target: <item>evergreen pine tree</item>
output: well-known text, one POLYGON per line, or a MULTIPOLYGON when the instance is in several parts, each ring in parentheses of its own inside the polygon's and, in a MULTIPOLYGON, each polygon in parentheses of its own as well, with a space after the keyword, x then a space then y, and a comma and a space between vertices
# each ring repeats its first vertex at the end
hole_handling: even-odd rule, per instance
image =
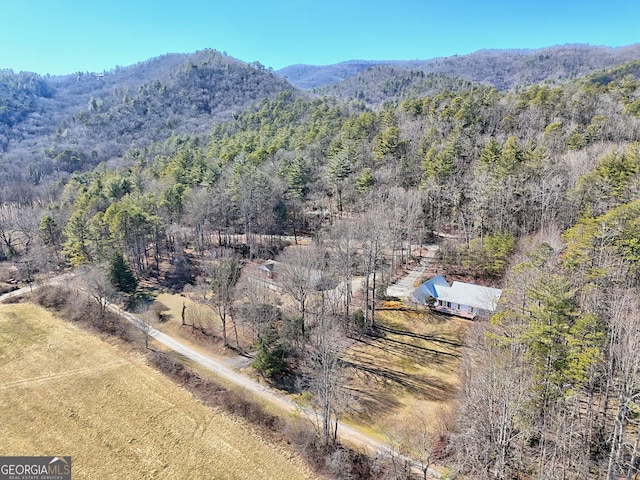
POLYGON ((111 257, 109 268, 109 274, 111 282, 119 291, 130 294, 135 293, 138 283, 138 282, 131 269, 121 253, 117 252, 111 257))

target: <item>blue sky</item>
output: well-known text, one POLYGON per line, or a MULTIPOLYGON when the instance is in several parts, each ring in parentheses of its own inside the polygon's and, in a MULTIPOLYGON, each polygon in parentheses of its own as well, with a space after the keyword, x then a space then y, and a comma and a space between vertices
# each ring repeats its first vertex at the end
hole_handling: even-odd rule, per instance
POLYGON ((248 62, 256 61, 275 69, 298 63, 321 65, 354 59, 377 60, 425 59, 469 53, 486 48, 540 48, 559 44, 584 43, 595 45, 622 46, 640 42, 640 1, 636 0, 528 0, 439 0, 367 0, 182 0, 178 2, 139 0, 0 0, 0 67, 43 74, 65 74, 80 71, 99 72, 112 69, 117 65, 126 66, 166 53, 189 53, 199 49, 213 48, 248 62))

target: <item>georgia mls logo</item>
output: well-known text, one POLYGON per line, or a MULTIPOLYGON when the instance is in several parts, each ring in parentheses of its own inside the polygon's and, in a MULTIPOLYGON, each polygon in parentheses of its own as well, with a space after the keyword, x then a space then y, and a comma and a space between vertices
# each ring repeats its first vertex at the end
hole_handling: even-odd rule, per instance
POLYGON ((0 457, 0 480, 71 480, 71 457, 67 456, 53 457, 0 457))

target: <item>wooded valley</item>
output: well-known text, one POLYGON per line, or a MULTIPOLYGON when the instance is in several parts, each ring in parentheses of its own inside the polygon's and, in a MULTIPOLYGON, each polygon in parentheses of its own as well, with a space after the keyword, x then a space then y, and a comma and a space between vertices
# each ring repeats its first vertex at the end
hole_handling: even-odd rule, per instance
MULTIPOLYGON (((223 346, 254 352, 253 369, 284 390, 307 393, 322 416, 317 443, 329 449, 336 442, 335 429, 358 398, 348 386, 351 369, 345 357, 351 339, 384 335, 379 311, 391 301, 385 288, 421 260, 427 245, 439 246, 432 273, 504 289, 498 310, 491 318, 469 322, 460 352, 459 383, 446 424, 428 429, 423 444, 398 447, 428 466, 437 464, 443 476, 467 478, 636 479, 640 477, 640 50, 637 45, 615 52, 580 47, 534 52, 478 54, 426 64, 371 65, 338 82, 303 90, 259 63, 247 65, 213 49, 190 55, 169 55, 100 74, 79 73, 65 77, 44 77, 29 73, 0 72, 0 254, 3 290, 67 268, 90 269, 96 301, 119 296, 132 311, 149 301, 149 291, 181 292, 213 310, 223 346), (261 282, 246 282, 247 271, 276 258, 284 301, 261 282), (251 338, 237 337, 240 324, 251 338), (354 278, 362 279, 362 287, 353 291, 354 278)), ((190 324, 206 335, 209 321, 188 318, 190 324)), ((393 478, 405 478, 412 473, 399 469, 393 478)), ((354 478, 334 469, 336 478, 354 478)))

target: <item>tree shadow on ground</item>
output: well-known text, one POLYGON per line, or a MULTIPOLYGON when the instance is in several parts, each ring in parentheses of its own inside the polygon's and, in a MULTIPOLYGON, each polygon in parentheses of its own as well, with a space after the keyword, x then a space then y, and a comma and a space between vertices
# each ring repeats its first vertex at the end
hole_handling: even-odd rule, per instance
POLYGON ((401 403, 393 392, 385 392, 378 389, 372 389, 365 387, 348 386, 347 390, 352 398, 348 410, 349 415, 355 417, 359 421, 365 423, 374 423, 378 421, 380 416, 379 412, 389 412, 401 407, 401 403))
POLYGON ((433 335, 426 335, 420 334, 406 330, 397 329, 381 325, 377 325, 377 329, 384 333, 390 333, 396 335, 402 336, 406 336, 431 342, 439 343, 449 345, 455 347, 460 347, 463 345, 459 342, 443 338, 433 335))
POLYGON ((359 338, 353 339, 356 343, 366 347, 373 347, 378 349, 387 354, 395 356, 401 363, 411 362, 417 364, 417 366, 430 366, 447 367, 452 365, 460 356, 458 352, 452 348, 432 348, 429 346, 414 344, 387 337, 369 336, 364 336, 359 338))
MULTIPOLYGON (((430 375, 426 373, 412 374, 384 367, 370 365, 356 359, 355 361, 344 360, 344 364, 355 372, 355 376, 361 377, 360 381, 367 385, 377 386, 383 389, 386 387, 398 387, 414 395, 418 395, 427 400, 438 401, 443 401, 450 397, 455 390, 455 387, 435 376, 430 375)), ((377 391, 375 393, 375 402, 372 399, 371 403, 382 403, 380 406, 385 407, 384 403, 389 401, 377 391)), ((371 392, 378 389, 372 388, 371 392)))

